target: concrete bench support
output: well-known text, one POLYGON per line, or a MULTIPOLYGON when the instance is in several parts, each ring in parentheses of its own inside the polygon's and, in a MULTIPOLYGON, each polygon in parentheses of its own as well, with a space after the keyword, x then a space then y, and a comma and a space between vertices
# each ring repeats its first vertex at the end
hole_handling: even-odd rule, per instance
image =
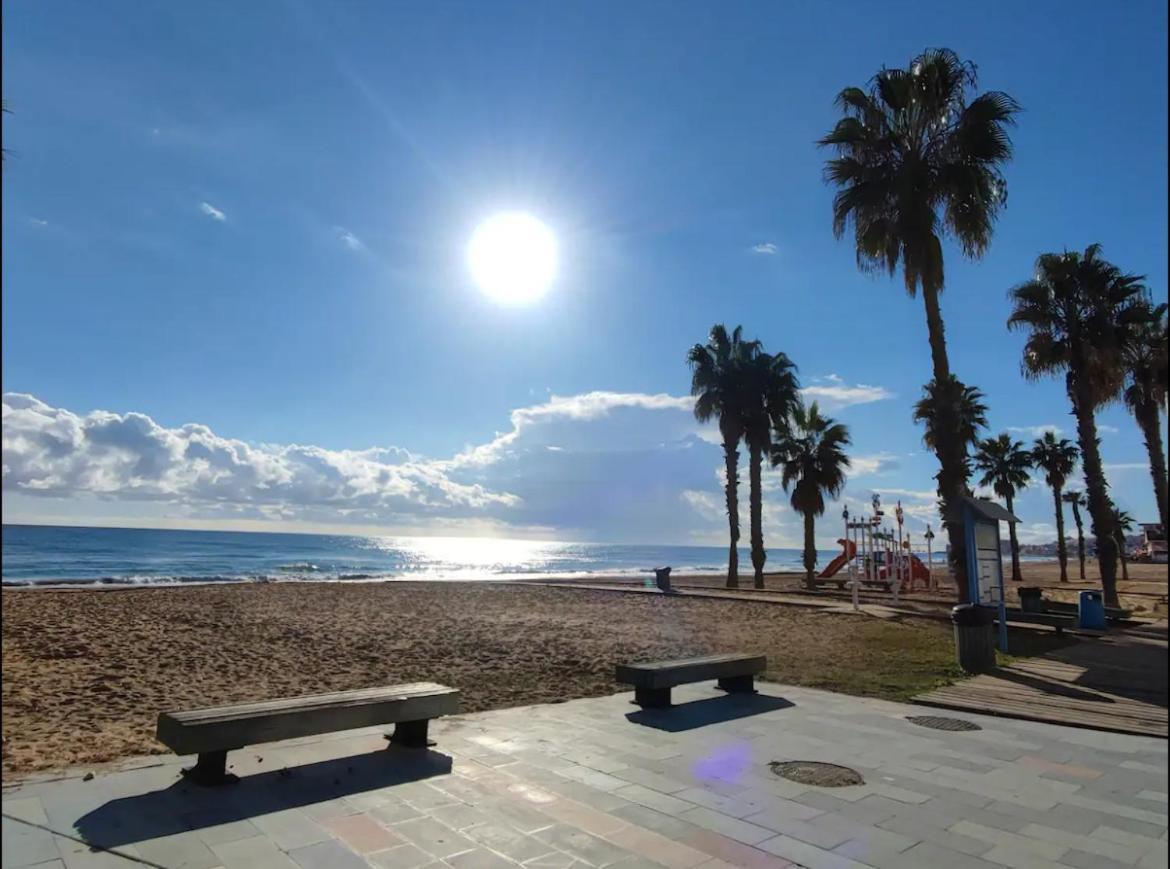
POLYGON ((675 686, 714 679, 722 690, 737 693, 754 693, 754 677, 766 669, 766 658, 760 655, 724 654, 687 659, 620 665, 615 670, 616 681, 635 686, 635 703, 646 708, 668 708, 671 704, 671 688, 675 686))
POLYGON ((428 724, 431 719, 459 712, 459 691, 433 682, 402 685, 239 704, 178 712, 161 713, 158 719, 157 738, 178 754, 198 754, 197 764, 183 771, 190 781, 204 785, 225 784, 237 779, 226 770, 227 752, 250 745, 392 723, 396 728, 388 738, 392 746, 424 749, 428 744, 428 724))

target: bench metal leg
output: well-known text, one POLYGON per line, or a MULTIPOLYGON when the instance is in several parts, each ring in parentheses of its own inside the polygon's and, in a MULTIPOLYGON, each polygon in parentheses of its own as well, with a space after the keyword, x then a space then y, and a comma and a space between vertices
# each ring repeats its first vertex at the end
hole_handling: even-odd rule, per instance
POLYGON ((182 774, 193 783, 204 786, 214 786, 233 783, 238 781, 238 777, 226 771, 227 750, 200 753, 194 766, 182 770, 182 774))
POLYGON ((396 723, 393 733, 387 737, 391 745, 412 748, 426 748, 434 743, 428 741, 428 728, 429 720, 424 720, 409 721, 396 723))
POLYGON ((718 679, 717 687, 722 690, 734 693, 755 693, 754 684, 754 678, 751 674, 742 676, 726 677, 718 679))
POLYGON ((644 708, 669 708, 671 705, 671 688, 666 688, 651 689, 649 688, 640 688, 636 687, 634 702, 644 708))

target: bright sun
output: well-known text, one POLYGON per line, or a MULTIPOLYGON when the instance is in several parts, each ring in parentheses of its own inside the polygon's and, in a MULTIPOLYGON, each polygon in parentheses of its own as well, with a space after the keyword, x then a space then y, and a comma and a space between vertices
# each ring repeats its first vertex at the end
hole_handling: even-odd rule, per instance
POLYGON ((542 296, 557 274, 557 243, 552 231, 537 218, 523 212, 507 212, 492 216, 478 226, 472 236, 468 250, 468 261, 472 275, 483 292, 499 302, 510 304, 525 304, 542 296))

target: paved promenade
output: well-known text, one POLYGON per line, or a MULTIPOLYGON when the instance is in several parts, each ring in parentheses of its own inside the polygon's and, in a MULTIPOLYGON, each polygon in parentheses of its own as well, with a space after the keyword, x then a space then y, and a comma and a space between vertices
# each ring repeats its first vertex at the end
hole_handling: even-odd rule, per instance
POLYGON ((180 758, 142 758, 84 780, 85 769, 58 780, 4 785, 3 867, 185 867, 189 869, 359 869, 363 867, 654 867, 942 867, 948 869, 1163 867, 1167 865, 1167 741, 994 718, 766 684, 756 697, 726 696, 706 685, 675 690, 676 709, 650 713, 631 705, 629 694, 456 717, 432 725, 433 751, 386 750, 379 731, 368 730, 246 749, 232 754, 239 785, 201 790, 179 779, 180 758), (813 787, 778 778, 769 763, 795 760, 825 761, 854 768, 866 783, 842 788, 813 787), (980 724, 982 730, 956 732, 927 729, 905 719, 936 712, 980 724))

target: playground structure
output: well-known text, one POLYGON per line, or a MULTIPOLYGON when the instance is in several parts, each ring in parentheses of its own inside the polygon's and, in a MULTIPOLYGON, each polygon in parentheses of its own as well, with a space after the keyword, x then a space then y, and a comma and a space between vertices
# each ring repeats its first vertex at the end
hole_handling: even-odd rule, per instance
MULTIPOLYGON (((858 606, 859 587, 878 588, 891 592, 895 605, 901 592, 912 591, 918 585, 927 591, 935 588, 932 569, 911 551, 911 537, 904 529, 904 516, 900 500, 895 511, 897 531, 883 527, 884 516, 879 495, 873 495, 873 515, 851 518, 847 506, 843 512, 845 536, 837 541, 842 547, 842 553, 835 557, 818 576, 818 580, 833 582, 842 590, 848 585, 852 588, 854 607, 858 606), (846 576, 838 577, 844 568, 846 576)), ((926 537, 928 561, 932 561, 931 544, 934 536, 928 526, 926 537)))

